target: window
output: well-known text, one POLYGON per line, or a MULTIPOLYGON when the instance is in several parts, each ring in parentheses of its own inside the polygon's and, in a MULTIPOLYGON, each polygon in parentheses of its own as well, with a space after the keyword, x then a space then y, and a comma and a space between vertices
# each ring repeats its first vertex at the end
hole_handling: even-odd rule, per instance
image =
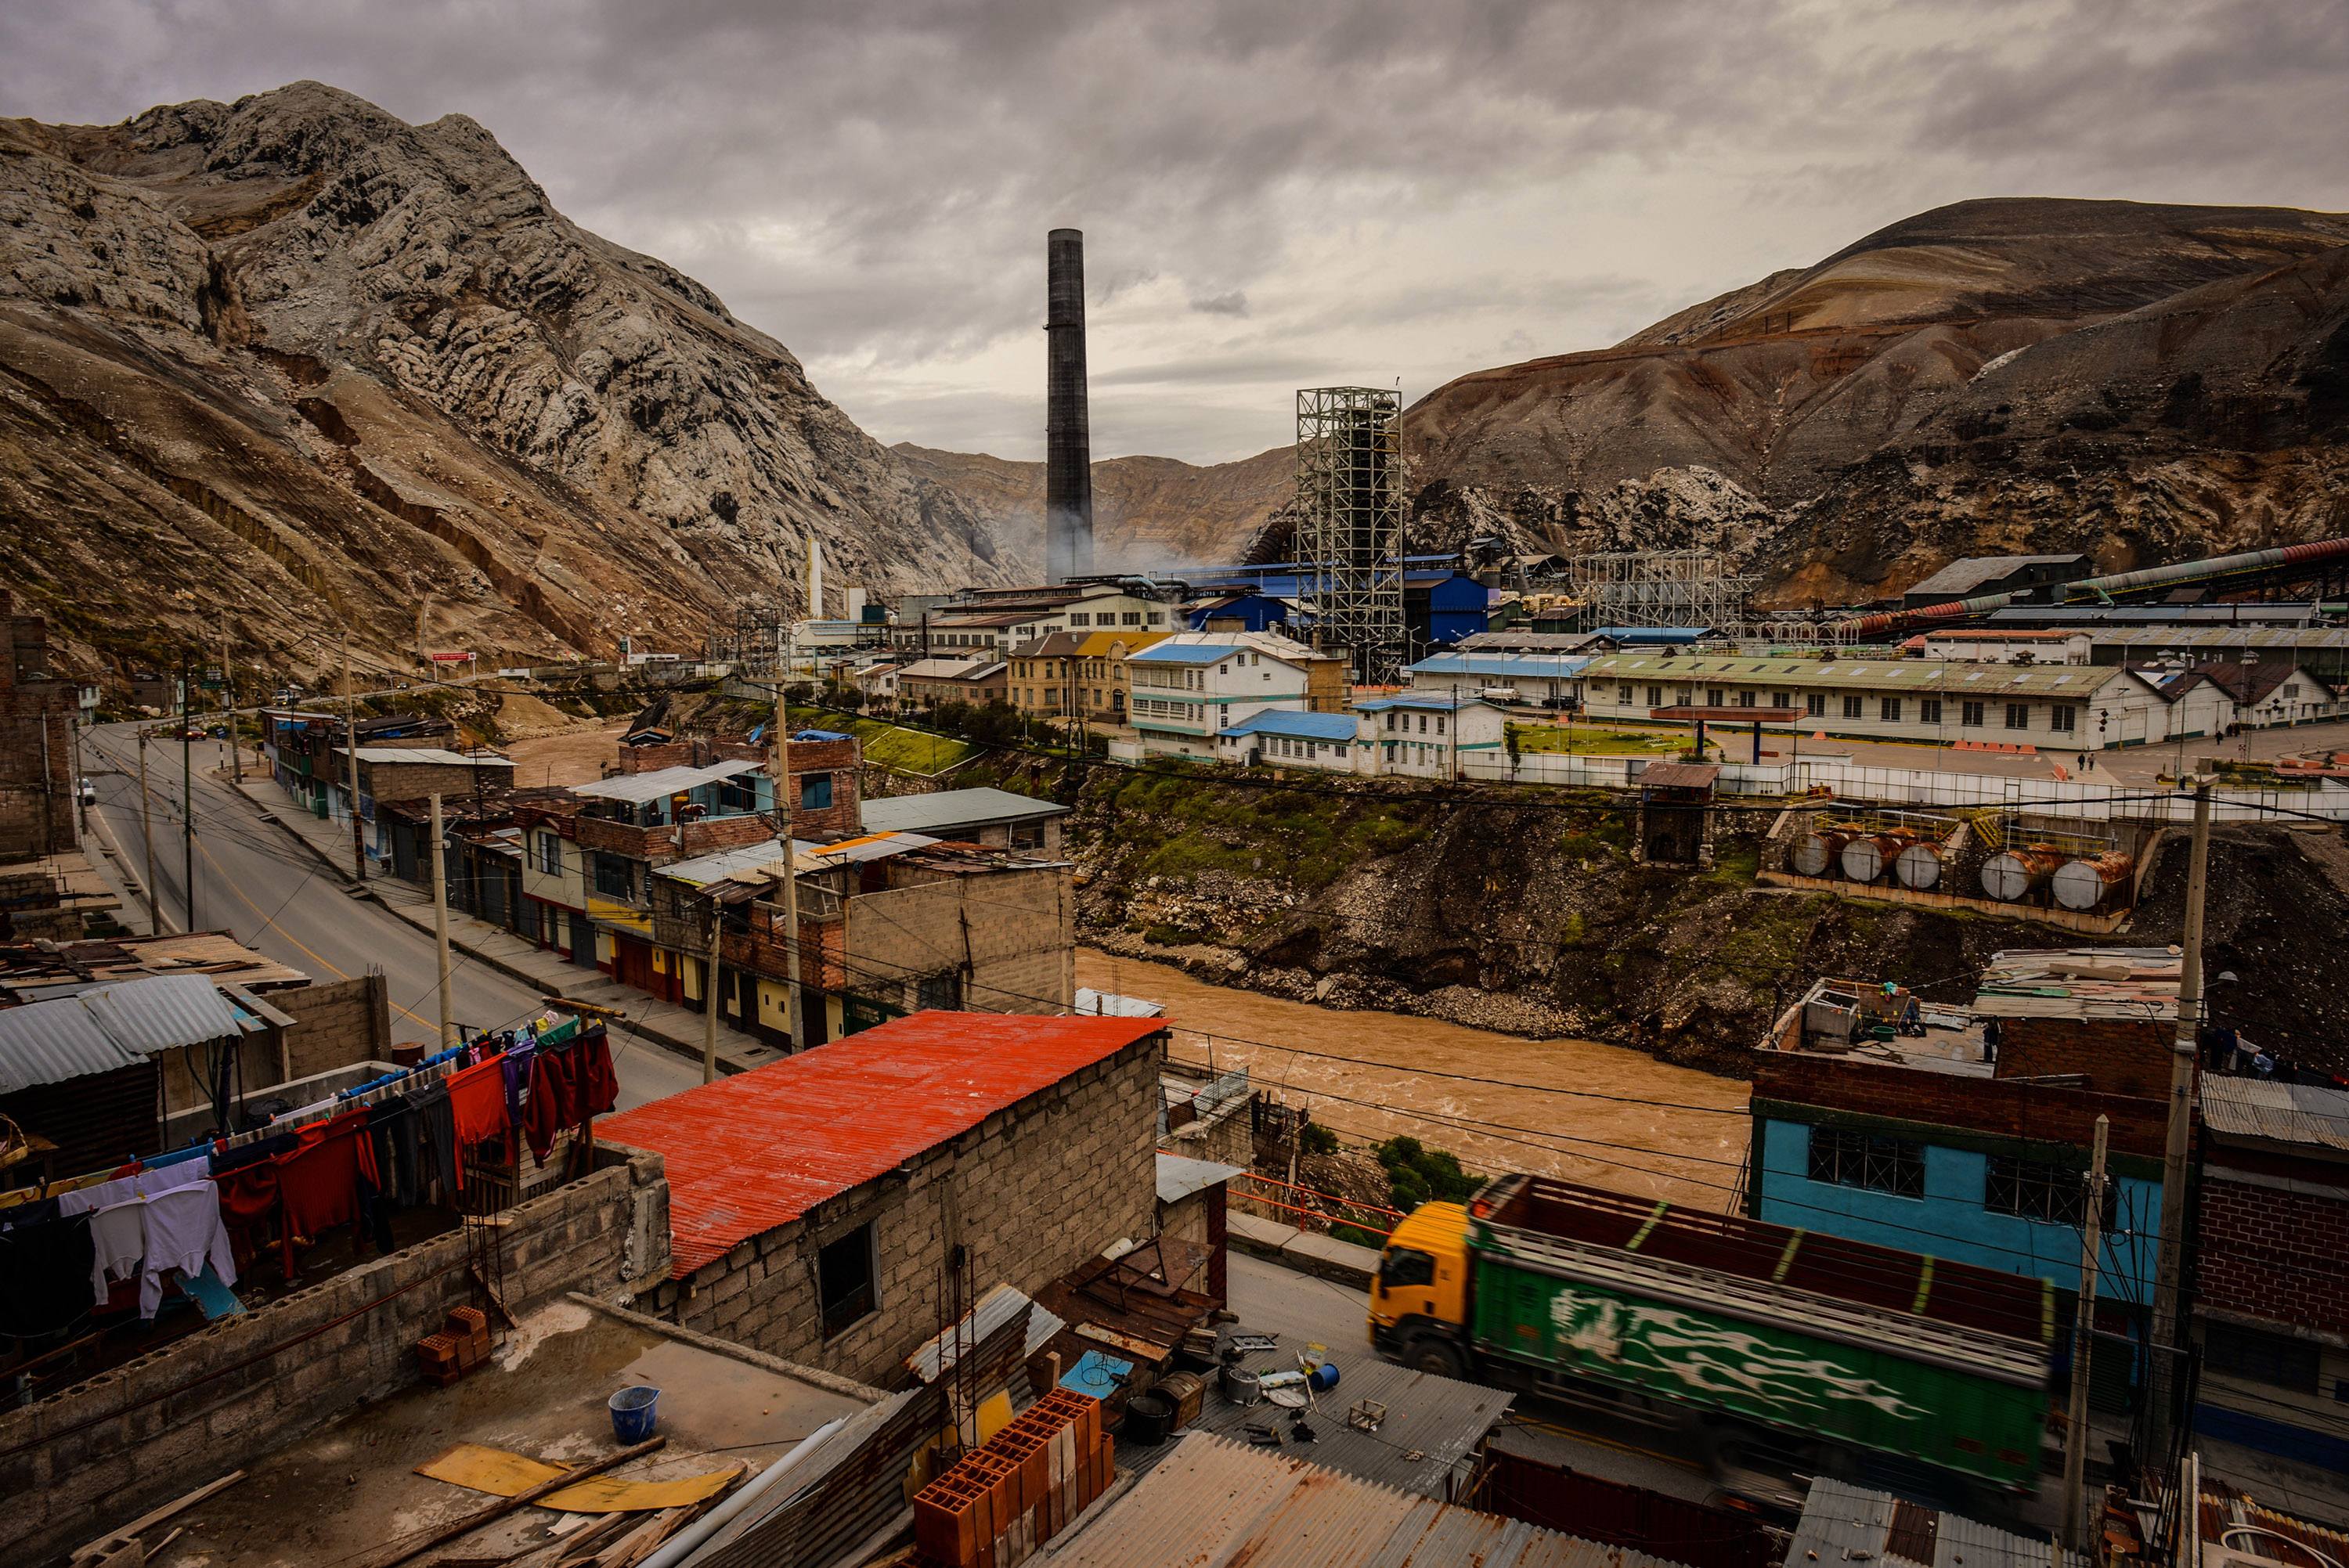
POLYGON ((921 977, 916 984, 916 1006, 918 1010, 937 1010, 958 1011, 961 1006, 960 976, 955 973, 947 973, 921 977))
POLYGON ((1423 734, 1428 733, 1429 717, 1423 714, 1418 717, 1418 732, 1423 734))
POLYGON ((1147 617, 1147 624, 1156 626, 1164 624, 1164 613, 1159 611, 1150 611, 1147 617))
POLYGON ((633 896, 633 863, 623 857, 598 851, 595 852, 594 872, 595 891, 599 894, 626 901, 633 896))
POLYGON ((820 1248, 817 1270, 824 1338, 833 1338, 875 1310, 873 1257, 873 1226, 869 1222, 820 1248))
POLYGON ((816 810, 829 809, 833 803, 833 775, 827 773, 804 776, 801 780, 800 810, 816 810))
POLYGON ((1985 722, 1985 705, 1979 701, 1965 701, 1961 704, 1961 727, 1982 727, 1985 722))
POLYGON ((2300 694, 2300 689, 2297 684, 2288 683, 2282 687, 2281 695, 2286 698, 2297 697, 2300 694))
POLYGON ((560 875, 564 868, 560 836, 554 832, 543 832, 538 837, 539 853, 539 869, 548 874, 560 875))
POLYGON ((1846 696, 1842 701, 1842 717, 1847 719, 1859 719, 1863 715, 1863 699, 1856 696, 1846 696))
POLYGON ((1706 706, 1715 707, 1724 706, 1726 694, 1723 688, 1708 688, 1706 692, 1706 706))
POLYGON ((2070 706, 2053 706, 2051 709, 2051 728, 2055 731, 2067 733, 2075 731, 2077 709, 2070 706))
POLYGON ((1071 625, 1082 627, 1091 625, 1091 617, 1089 614, 1083 613, 1074 613, 1069 617, 1071 625))
POLYGON ((1138 626, 1143 620, 1140 612, 1124 612, 1121 617, 1121 624, 1130 626, 1138 626))
POLYGON ((1013 824, 1009 830, 1010 847, 1016 850, 1042 850, 1045 846, 1045 830, 1042 824, 1013 824))
MULTIPOLYGON (((1993 1154, 1988 1158, 1984 1205, 1987 1210, 2075 1228, 2085 1223, 2085 1179, 2083 1171, 2052 1162, 1993 1154)), ((2109 1191, 2106 1198, 2105 1223, 2112 1224, 2116 1211, 2109 1191)))
POLYGON ((1251 667, 1260 665, 1262 655, 1250 654, 1247 660, 1248 664, 1251 667))
POLYGON ((2321 1353, 2317 1344, 2210 1320, 2206 1326, 2206 1369, 2220 1374, 2303 1393, 2316 1390, 2321 1353))
POLYGON ((1922 724, 1939 726, 1942 721, 1942 700, 1939 698, 1921 698, 1920 717, 1922 724))
POLYGON ((1899 1197, 1921 1198, 1923 1186, 1923 1146, 1904 1140, 1814 1126, 1811 1130, 1808 1176, 1816 1181, 1882 1192, 1899 1197))
POLYGON ((1431 1253, 1406 1248, 1390 1249, 1381 1262, 1378 1274, 1382 1292, 1413 1287, 1433 1287, 1435 1276, 1435 1261, 1431 1253))
POLYGON ((1899 723, 1902 717, 1902 699, 1895 696, 1888 696, 1879 699, 1879 714, 1881 721, 1889 723, 1899 723))
POLYGON ((2026 730, 2029 727, 2029 707, 2027 704, 2010 703, 2005 706, 2005 728, 2009 730, 2026 730))
POLYGON ((1652 707, 1663 706, 1663 688, 1660 686, 1651 686, 1647 688, 1647 701, 1649 706, 1652 707))
POLYGON ((1808 717, 1824 717, 1826 710, 1826 696, 1823 694, 1809 694, 1805 697, 1806 710, 1808 717))
POLYGON ((1434 732, 1439 736, 1444 734, 1444 718, 1439 715, 1434 721, 1434 732))
POLYGON ((1742 707, 1754 707, 1757 704, 1757 693, 1753 690, 1741 690, 1738 695, 1738 706, 1742 707))
POLYGON ((1619 685, 1618 691, 1618 703, 1623 705, 1630 705, 1633 700, 1633 688, 1630 684, 1619 685))

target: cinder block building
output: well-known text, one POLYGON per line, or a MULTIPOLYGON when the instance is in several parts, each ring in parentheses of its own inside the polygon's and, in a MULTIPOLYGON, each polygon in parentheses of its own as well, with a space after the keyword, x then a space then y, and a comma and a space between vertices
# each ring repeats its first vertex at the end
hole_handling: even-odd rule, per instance
POLYGON ((669 1278, 636 1296, 637 1309, 805 1365, 878 1385, 896 1382, 903 1360, 944 1322, 958 1274, 969 1292, 1000 1281, 1030 1294, 1122 1238, 1146 1239, 1156 1228, 1155 1089, 1166 1037, 1157 1018, 989 1016, 928 1011, 598 1121, 599 1141, 662 1156, 671 1190, 672 1267, 669 1278))

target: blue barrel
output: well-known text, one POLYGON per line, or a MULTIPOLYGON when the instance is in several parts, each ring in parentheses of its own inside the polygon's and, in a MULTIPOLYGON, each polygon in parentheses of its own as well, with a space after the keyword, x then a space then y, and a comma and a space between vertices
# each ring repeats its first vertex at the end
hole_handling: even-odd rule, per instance
POLYGON ((621 1444, 633 1446, 648 1439, 655 1428, 657 1402, 660 1390, 651 1386, 636 1386, 621 1390, 611 1397, 608 1403, 616 1438, 621 1444))
POLYGON ((1314 1367, 1308 1375, 1309 1386, 1316 1392, 1326 1391, 1337 1385, 1340 1379, 1340 1371, 1333 1363, 1324 1362, 1314 1367))

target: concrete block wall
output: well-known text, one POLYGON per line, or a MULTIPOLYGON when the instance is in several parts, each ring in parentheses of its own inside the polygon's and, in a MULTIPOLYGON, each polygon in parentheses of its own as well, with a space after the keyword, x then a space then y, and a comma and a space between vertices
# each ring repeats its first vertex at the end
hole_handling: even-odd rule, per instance
POLYGON ((1155 1215, 1155 1088, 1165 1037, 1151 1036, 989 1118, 980 1126, 921 1155, 906 1178, 892 1174, 830 1200, 801 1219, 747 1240, 685 1280, 668 1279, 636 1298, 636 1308, 798 1363, 887 1388, 904 1381, 902 1360, 940 1326, 947 1250, 956 1235, 971 1251, 971 1277, 979 1295, 1004 1282, 1030 1294, 1123 1237, 1141 1241, 1154 1233, 1155 1215), (874 1225, 876 1310, 830 1340, 823 1336, 817 1282, 819 1249, 869 1222, 874 1225))
MULTIPOLYGON (((254 1460, 358 1405, 419 1379, 414 1342, 440 1327, 449 1309, 474 1300, 462 1231, 449 1233, 354 1269, 256 1310, 224 1319, 147 1356, 0 1418, 0 1560, 35 1563, 59 1555, 142 1511, 254 1460)), ((639 1207, 666 1205, 667 1181, 657 1155, 605 1153, 608 1162, 586 1178, 517 1207, 505 1232, 505 1298, 517 1314, 570 1290, 609 1295, 623 1284, 624 1251, 639 1207)))
POLYGON ((299 1020, 296 1026, 285 1030, 285 1051, 293 1078, 305 1078, 360 1061, 388 1060, 390 1047, 387 980, 378 973, 272 995, 270 1004, 299 1020))

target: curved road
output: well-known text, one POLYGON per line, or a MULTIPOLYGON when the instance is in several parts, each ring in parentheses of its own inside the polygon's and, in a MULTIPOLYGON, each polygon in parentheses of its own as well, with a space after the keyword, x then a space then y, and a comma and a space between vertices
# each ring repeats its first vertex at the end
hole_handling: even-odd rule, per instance
MULTIPOLYGON (((195 929, 232 931, 241 942, 322 982, 381 970, 387 976, 394 1042, 430 1044, 438 1034, 437 965, 432 939, 367 900, 354 898, 312 853, 211 771, 227 764, 222 742, 192 742, 196 888, 195 929)), ((92 813, 122 856, 128 876, 145 877, 138 766, 138 723, 95 727, 84 733, 84 767, 98 795, 92 813)), ((177 742, 150 741, 147 750, 150 794, 156 834, 154 872, 163 930, 188 928, 181 809, 182 750, 177 742)), ((539 992, 457 953, 451 968, 456 1019, 481 1028, 505 1027, 541 1010, 539 992)), ((615 1037, 613 1049, 623 1109, 699 1083, 699 1066, 652 1045, 615 1037)))

